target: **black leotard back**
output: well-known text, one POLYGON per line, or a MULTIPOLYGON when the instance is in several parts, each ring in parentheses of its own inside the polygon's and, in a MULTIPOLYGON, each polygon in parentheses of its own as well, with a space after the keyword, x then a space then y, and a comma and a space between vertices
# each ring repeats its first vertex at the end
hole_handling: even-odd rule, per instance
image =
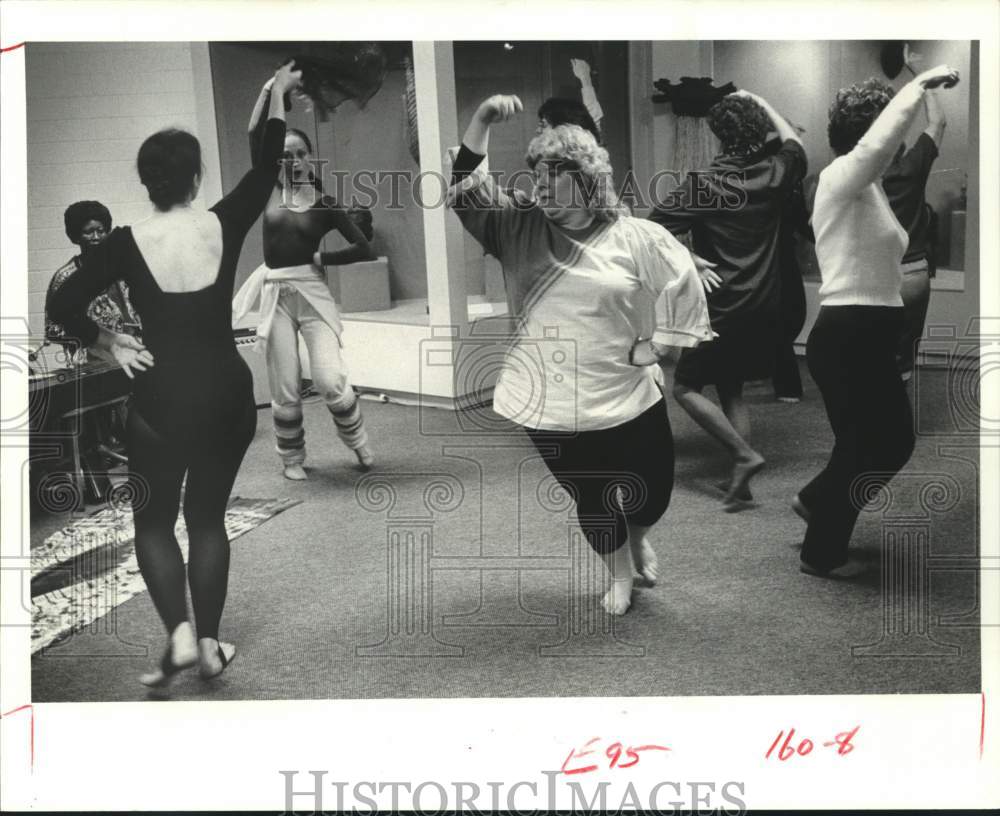
POLYGON ((251 373, 237 352, 232 331, 232 295, 237 262, 247 232, 260 215, 275 185, 284 141, 285 123, 273 118, 267 124, 255 165, 242 179, 235 189, 211 208, 221 223, 223 251, 216 280, 209 286, 193 292, 162 292, 145 262, 129 228, 116 228, 99 248, 86 258, 82 268, 51 296, 49 312, 86 346, 95 341, 99 327, 85 315, 90 300, 116 279, 126 280, 143 326, 143 342, 155 359, 152 368, 135 376, 133 407, 153 430, 178 442, 196 442, 226 432, 237 415, 244 416, 246 403, 252 393, 251 373))

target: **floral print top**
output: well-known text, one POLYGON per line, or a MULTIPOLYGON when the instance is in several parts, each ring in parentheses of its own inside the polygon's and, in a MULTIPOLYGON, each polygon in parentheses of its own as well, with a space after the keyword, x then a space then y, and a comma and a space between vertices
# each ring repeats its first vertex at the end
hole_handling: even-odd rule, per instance
MULTIPOLYGON (((116 281, 106 290, 91 301, 87 311, 88 317, 102 327, 117 333, 135 334, 142 329, 140 321, 131 304, 127 286, 124 281, 116 281)), ((80 256, 76 256, 55 272, 48 286, 46 302, 81 266, 80 256)), ((65 345, 69 345, 65 328, 51 319, 46 308, 45 321, 45 336, 48 341, 65 345)), ((88 361, 86 349, 67 349, 73 352, 74 362, 81 363, 88 361)))

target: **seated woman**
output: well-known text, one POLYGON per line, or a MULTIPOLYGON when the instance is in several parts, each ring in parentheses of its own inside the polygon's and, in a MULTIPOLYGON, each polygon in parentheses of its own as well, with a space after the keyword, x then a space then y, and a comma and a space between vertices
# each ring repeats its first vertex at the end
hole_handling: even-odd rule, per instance
MULTIPOLYGON (((80 253, 55 272, 48 286, 45 315, 45 334, 48 341, 62 345, 73 355, 74 362, 82 363, 87 361, 87 351, 70 337, 63 326, 52 319, 49 313, 48 305, 53 293, 61 287, 69 277, 80 269, 85 258, 104 241, 112 226, 112 218, 108 209, 99 201, 79 201, 69 206, 64 213, 65 232, 69 240, 80 248, 80 253)), ((127 286, 123 281, 114 281, 107 289, 96 296, 88 306, 88 317, 100 326, 116 333, 136 333, 141 325, 130 304, 127 286)))
MULTIPOLYGON (((63 347, 71 363, 75 365, 88 363, 89 352, 59 323, 52 319, 48 306, 52 297, 84 263, 103 242, 112 228, 112 215, 101 202, 88 200, 72 203, 64 212, 64 224, 67 237, 80 248, 80 252, 54 273, 47 290, 45 314, 45 335, 47 341, 63 347)), ((88 317, 101 327, 113 332, 136 335, 141 329, 141 324, 131 304, 126 283, 116 279, 90 302, 87 311, 88 317)), ((120 458, 126 420, 125 405, 113 405, 88 414, 81 440, 81 448, 85 451, 96 448, 104 455, 120 458)), ((96 470, 105 469, 95 465, 96 470)))
POLYGON ((689 252, 665 230, 650 222, 630 217, 613 193, 613 179, 607 151, 585 129, 571 124, 542 130, 528 145, 527 161, 534 174, 534 200, 508 195, 484 169, 491 124, 508 120, 523 109, 518 97, 497 95, 485 100, 475 113, 455 159, 449 200, 465 228, 501 263, 511 309, 518 328, 505 355, 494 393, 493 410, 525 429, 552 474, 573 499, 584 536, 612 572, 612 587, 602 600, 606 611, 620 616, 630 607, 634 566, 650 584, 657 578, 657 557, 645 536, 666 510, 673 485, 673 444, 665 402, 653 372, 670 345, 690 346, 712 338, 703 281, 689 252), (554 336, 561 346, 552 350, 554 336))

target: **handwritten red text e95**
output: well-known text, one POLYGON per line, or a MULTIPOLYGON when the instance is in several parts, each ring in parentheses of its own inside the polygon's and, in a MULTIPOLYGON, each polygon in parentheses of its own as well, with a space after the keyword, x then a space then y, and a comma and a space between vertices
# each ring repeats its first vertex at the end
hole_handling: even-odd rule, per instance
POLYGON ((618 741, 611 742, 602 752, 597 745, 603 739, 595 736, 580 748, 572 749, 562 764, 561 771, 566 774, 576 774, 597 771, 603 766, 609 769, 622 769, 632 767, 639 763, 641 753, 648 751, 670 751, 667 746, 648 744, 629 747, 618 741), (588 761, 586 757, 594 757, 588 761))

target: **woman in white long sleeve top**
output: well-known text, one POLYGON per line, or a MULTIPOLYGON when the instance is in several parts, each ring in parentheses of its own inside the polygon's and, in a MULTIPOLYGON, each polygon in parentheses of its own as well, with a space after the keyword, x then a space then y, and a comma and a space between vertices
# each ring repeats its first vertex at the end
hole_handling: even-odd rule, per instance
POLYGON ((518 97, 497 95, 482 102, 467 130, 453 165, 451 204, 466 229, 502 264, 509 303, 519 329, 506 352, 494 395, 493 410, 525 429, 555 478, 572 496, 585 538, 607 565, 614 581, 603 602, 607 612, 622 615, 630 604, 633 565, 649 582, 656 578, 656 557, 645 535, 667 509, 673 482, 673 443, 664 399, 654 375, 655 364, 671 345, 690 346, 712 338, 704 288, 718 279, 709 269, 700 274, 690 253, 662 227, 630 216, 614 195, 608 154, 587 131, 573 124, 544 129, 529 144, 527 160, 536 180, 532 199, 508 193, 485 171, 490 126, 522 111, 518 97))
POLYGON ((913 420, 908 398, 896 369, 895 354, 903 322, 900 263, 908 242, 907 233, 895 217, 880 182, 919 109, 926 89, 957 84, 958 73, 944 65, 918 75, 893 97, 891 89, 874 78, 839 91, 830 111, 829 140, 837 158, 820 173, 812 219, 821 274, 820 311, 807 343, 808 367, 822 394, 836 441, 826 468, 800 492, 792 505, 809 522, 801 555, 803 572, 823 577, 847 563, 848 545, 858 514, 875 487, 886 484, 907 463, 914 446, 913 420))

